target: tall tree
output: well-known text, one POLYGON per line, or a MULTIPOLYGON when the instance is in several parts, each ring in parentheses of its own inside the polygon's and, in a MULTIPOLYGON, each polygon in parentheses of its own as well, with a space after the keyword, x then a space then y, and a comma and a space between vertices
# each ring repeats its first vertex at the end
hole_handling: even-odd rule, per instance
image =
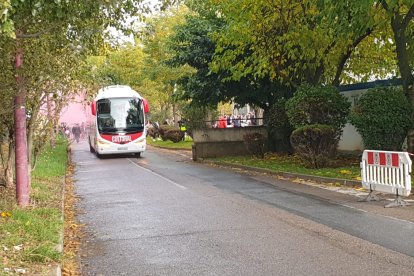
POLYGON ((215 58, 211 67, 216 70, 220 69, 229 71, 234 79, 238 79, 247 74, 252 74, 256 76, 265 76, 290 86, 296 87, 303 82, 314 84, 321 83, 333 83, 337 85, 351 55, 359 44, 372 33, 377 17, 371 15, 375 14, 376 7, 371 5, 369 9, 356 10, 358 14, 364 14, 365 18, 368 23, 361 28, 354 28, 355 20, 352 14, 335 16, 336 20, 344 23, 339 26, 348 26, 347 32, 341 29, 338 30, 329 16, 337 4, 326 1, 309 0, 303 1, 296 0, 284 1, 261 1, 245 0, 235 1, 222 0, 218 1, 211 1, 212 5, 226 22, 225 27, 216 34, 217 47, 215 58))
MULTIPOLYGON (((401 1, 397 0, 381 0, 380 2, 382 7, 385 11, 389 19, 393 33, 395 44, 395 50, 400 74, 402 79, 404 92, 413 108, 414 106, 414 19, 414 2, 410 0, 405 0, 401 1)), ((408 140, 408 149, 410 152, 414 152, 414 127, 409 131, 408 140)), ((411 116, 414 122, 414 112, 411 116)))
POLYGON ((187 16, 186 22, 175 29, 175 34, 171 36, 170 47, 173 54, 169 63, 174 66, 180 66, 187 64, 196 69, 195 73, 184 77, 180 79, 179 83, 182 87, 182 92, 181 97, 185 99, 190 99, 192 104, 200 106, 210 105, 215 106, 220 102, 226 102, 233 101, 241 105, 251 104, 262 108, 268 110, 272 103, 285 92, 289 92, 287 88, 277 84, 265 78, 255 77, 251 74, 244 76, 237 80, 232 80, 229 74, 225 70, 211 71, 210 66, 215 54, 216 48, 216 43, 212 37, 215 32, 223 28, 225 22, 213 13, 204 12, 200 15, 195 14, 187 16))
POLYGON ((175 123, 178 121, 179 111, 176 104, 177 80, 189 74, 193 71, 188 65, 184 64, 176 68, 172 68, 165 62, 171 58, 171 54, 168 50, 169 37, 173 34, 175 26, 183 23, 188 12, 187 8, 183 6, 175 6, 162 13, 154 16, 148 19, 145 26, 141 32, 141 38, 145 55, 143 66, 143 74, 145 78, 143 85, 143 90, 153 90, 159 99, 153 99, 158 102, 160 114, 159 119, 163 119, 168 116, 167 112, 172 114, 175 123))
MULTIPOLYGON (((395 63, 391 66, 382 66, 387 70, 389 75, 399 75, 402 79, 404 92, 409 102, 414 107, 414 38, 414 24, 413 20, 414 16, 414 2, 411 0, 388 0, 374 1, 376 0, 362 1, 357 0, 349 1, 333 1, 328 0, 323 2, 331 7, 327 13, 331 23, 338 30, 344 34, 352 32, 353 29, 357 30, 370 29, 374 27, 382 31, 375 33, 373 44, 375 47, 389 50, 391 48, 394 52, 393 58, 395 63), (351 18, 352 25, 347 22, 347 18, 351 18)), ((410 152, 414 151, 414 129, 409 132, 408 147, 410 152)), ((389 54, 385 58, 382 55, 379 60, 389 60, 389 54)))

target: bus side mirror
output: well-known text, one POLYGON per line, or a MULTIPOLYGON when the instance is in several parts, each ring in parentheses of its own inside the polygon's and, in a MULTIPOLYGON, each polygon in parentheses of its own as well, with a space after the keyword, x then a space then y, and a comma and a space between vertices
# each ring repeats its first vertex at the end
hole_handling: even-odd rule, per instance
POLYGON ((91 104, 91 112, 93 116, 96 116, 96 101, 93 101, 91 104))
POLYGON ((147 100, 143 98, 142 101, 143 99, 144 113, 149 113, 150 109, 149 110, 149 105, 147 100))

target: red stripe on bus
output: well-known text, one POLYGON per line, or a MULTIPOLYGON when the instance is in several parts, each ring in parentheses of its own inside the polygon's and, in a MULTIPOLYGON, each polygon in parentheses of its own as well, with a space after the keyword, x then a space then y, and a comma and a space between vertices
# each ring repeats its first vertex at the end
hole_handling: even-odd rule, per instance
MULTIPOLYGON (((124 144, 129 142, 117 142, 119 141, 114 142, 112 138, 114 136, 120 136, 117 134, 113 135, 109 135, 101 134, 100 136, 104 139, 110 142, 112 142, 118 144, 124 144)), ((128 134, 124 135, 121 136, 130 136, 131 138, 131 142, 132 142, 137 139, 143 135, 143 132, 139 132, 141 133, 128 134)))

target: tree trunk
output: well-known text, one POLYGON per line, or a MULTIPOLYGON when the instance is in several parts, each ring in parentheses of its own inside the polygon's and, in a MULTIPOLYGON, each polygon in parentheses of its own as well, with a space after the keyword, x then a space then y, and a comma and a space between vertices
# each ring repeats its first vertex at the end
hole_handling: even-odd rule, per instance
POLYGON ((20 72, 23 64, 23 50, 18 40, 17 41, 16 45, 17 47, 15 59, 15 68, 17 93, 14 98, 15 107, 14 108, 15 132, 15 156, 16 178, 16 194, 17 202, 20 207, 24 207, 28 206, 30 201, 29 194, 30 189, 29 185, 28 168, 26 126, 26 110, 25 106, 26 102, 26 94, 24 82, 20 72))
POLYGON ((176 126, 178 121, 178 117, 176 108, 176 104, 174 102, 172 105, 173 113, 173 117, 174 123, 173 121, 174 126, 176 126))
POLYGON ((31 117, 27 126, 27 144, 28 150, 27 148, 28 156, 28 161, 29 167, 28 165, 29 173, 28 171, 29 177, 29 183, 30 185, 30 180, 31 172, 33 168, 33 155, 34 149, 33 151, 34 133, 35 125, 39 112, 39 108, 33 108, 32 111, 31 117))
MULTIPOLYGON (((411 153, 414 153, 414 129, 412 128, 411 128, 408 133, 407 138, 407 151, 411 153)), ((410 103, 414 111, 414 85, 411 85, 407 90, 407 95, 410 103)), ((414 122, 414 112, 412 112, 411 117, 411 121, 414 122)))
POLYGON ((55 147, 55 143, 54 126, 54 122, 53 117, 51 111, 51 105, 50 94, 48 93, 46 97, 47 109, 48 127, 50 143, 51 148, 53 148, 55 147))
MULTIPOLYGON (((409 63, 410 59, 407 47, 407 38, 402 24, 402 20, 403 20, 401 15, 397 15, 391 19, 391 24, 393 32, 396 45, 396 52, 398 65, 402 80, 403 84, 403 88, 406 96, 410 104, 414 109, 414 78, 413 71, 409 63)), ((414 129, 410 129, 408 134, 407 141, 408 152, 414 152, 414 129)), ((411 116, 414 122, 414 112, 411 116)))

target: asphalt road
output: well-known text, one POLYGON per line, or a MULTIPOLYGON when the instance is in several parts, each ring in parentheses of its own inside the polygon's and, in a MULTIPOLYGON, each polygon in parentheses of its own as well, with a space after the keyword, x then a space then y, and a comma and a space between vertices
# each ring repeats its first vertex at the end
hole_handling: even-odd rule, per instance
POLYGON ((86 225, 87 234, 84 238, 81 251, 82 275, 401 275, 414 275, 414 223, 352 208, 300 191, 296 185, 295 190, 283 189, 251 176, 219 168, 209 167, 192 162, 189 157, 152 150, 146 151, 140 159, 127 156, 99 159, 88 151, 86 143, 73 145, 73 160, 76 164, 75 178, 77 195, 81 198, 79 220, 86 225))

